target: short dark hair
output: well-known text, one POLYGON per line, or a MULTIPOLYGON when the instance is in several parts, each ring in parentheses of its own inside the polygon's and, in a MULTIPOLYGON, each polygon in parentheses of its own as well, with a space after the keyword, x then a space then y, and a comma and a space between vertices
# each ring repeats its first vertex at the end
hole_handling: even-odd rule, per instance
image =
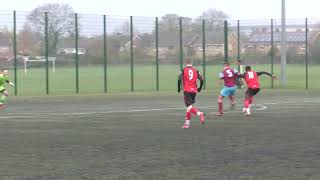
POLYGON ((224 62, 224 65, 230 65, 230 63, 228 62, 224 62))
POLYGON ((251 66, 246 66, 245 69, 246 71, 250 71, 251 70, 251 66))
POLYGON ((186 58, 185 59, 185 63, 188 64, 192 64, 192 59, 188 57, 186 58))

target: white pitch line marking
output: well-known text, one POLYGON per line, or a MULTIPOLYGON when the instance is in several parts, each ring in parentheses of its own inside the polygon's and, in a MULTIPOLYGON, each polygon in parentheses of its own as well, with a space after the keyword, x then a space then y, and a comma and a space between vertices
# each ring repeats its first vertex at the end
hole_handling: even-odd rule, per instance
POLYGON ((144 117, 145 115, 140 114, 136 114, 134 115, 129 115, 127 116, 136 117, 144 117))
POLYGON ((276 105, 278 103, 265 103, 263 104, 270 105, 276 105))
POLYGON ((256 106, 260 106, 260 108, 256 108, 255 110, 260 111, 264 110, 268 108, 267 106, 259 105, 256 106))
MULTIPOLYGON (((46 117, 50 117, 51 116, 55 117, 60 116, 66 116, 83 115, 100 114, 104 114, 123 113, 129 113, 144 112, 159 111, 178 110, 182 110, 185 108, 177 107, 173 107, 171 108, 163 108, 145 109, 140 109, 126 110, 108 111, 102 112, 104 111, 87 112, 83 112, 65 113, 60 114, 58 113, 46 114, 46 117)), ((32 115, 31 114, 28 116, 13 116, 15 115, 9 116, 4 116, 0 117, 2 119, 6 119, 23 118, 41 118, 45 115, 41 114, 37 115, 32 115)), ((207 109, 217 107, 215 106, 209 106, 205 107, 200 107, 203 109, 207 109)))
POLYGON ((0 116, 0 119, 9 119, 22 118, 26 118, 31 119, 35 117, 29 116, 0 116))
MULTIPOLYGON (((294 101, 290 102, 276 102, 262 103, 266 105, 271 105, 286 104, 291 104, 304 103, 320 103, 320 101, 299 101, 301 102, 297 101, 293 102, 294 101)), ((302 104, 304 105, 306 104, 302 104)))
MULTIPOLYGON (((21 115, 22 116, 16 115, 9 115, 0 117, 0 119, 10 119, 21 118, 25 119, 40 118, 47 119, 45 118, 50 118, 51 116, 55 117, 80 115, 103 114, 124 113, 148 112, 157 111, 163 111, 178 110, 182 110, 186 109, 182 107, 160 108, 142 109, 140 109, 143 107, 139 107, 139 109, 133 109, 129 110, 101 111, 76 112, 70 113, 62 113, 56 112, 58 113, 45 114, 33 115, 35 114, 21 115)), ((276 102, 262 103, 265 104, 263 105, 258 105, 261 107, 254 110, 260 111, 264 110, 268 108, 267 106, 263 106, 266 105, 275 105, 286 104, 290 105, 303 106, 307 104, 296 104, 299 103, 319 103, 320 101, 298 101, 294 102, 276 102)), ((217 108, 217 106, 199 106, 199 109, 204 109, 217 108)), ((225 112, 227 113, 240 112, 242 111, 228 111, 230 112, 225 112)), ((174 113, 170 113, 173 114, 179 115, 183 115, 185 114, 174 113)), ((135 115, 138 116, 140 115, 135 115)))
POLYGON ((304 101, 302 102, 309 103, 320 103, 320 101, 304 101))

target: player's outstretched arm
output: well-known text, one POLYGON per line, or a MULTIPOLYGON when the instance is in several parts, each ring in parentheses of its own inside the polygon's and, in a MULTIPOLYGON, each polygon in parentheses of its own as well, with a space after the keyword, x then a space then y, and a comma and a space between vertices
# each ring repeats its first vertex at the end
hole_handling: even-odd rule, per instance
POLYGON ((267 72, 261 71, 263 72, 257 72, 258 77, 259 76, 265 74, 263 75, 267 75, 273 78, 274 79, 276 79, 276 76, 267 72))
POLYGON ((182 76, 182 72, 180 71, 178 75, 177 88, 178 88, 177 91, 180 92, 181 90, 181 86, 182 76))
POLYGON ((181 90, 181 80, 179 78, 177 84, 178 88, 177 92, 180 92, 181 90))
POLYGON ((223 84, 224 78, 224 73, 223 72, 219 72, 218 78, 219 78, 217 81, 217 86, 221 86, 223 84))
POLYGON ((8 80, 6 81, 9 85, 14 86, 14 83, 8 80))
POLYGON ((244 72, 243 74, 237 73, 236 76, 238 78, 245 78, 246 74, 244 72))
POLYGON ((262 72, 257 72, 258 77, 259 76, 265 74, 263 75, 267 75, 271 77, 272 77, 272 74, 269 73, 264 71, 260 71, 262 72))
POLYGON ((200 81, 200 87, 196 90, 199 92, 201 92, 203 86, 204 80, 204 79, 198 71, 198 78, 200 81))

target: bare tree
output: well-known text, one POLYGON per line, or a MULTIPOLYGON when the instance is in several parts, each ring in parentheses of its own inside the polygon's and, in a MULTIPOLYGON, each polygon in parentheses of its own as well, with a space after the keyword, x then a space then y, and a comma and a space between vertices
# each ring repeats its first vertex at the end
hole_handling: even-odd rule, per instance
POLYGON ((74 11, 73 9, 70 5, 66 4, 50 3, 48 4, 44 4, 38 7, 31 12, 27 18, 30 23, 32 24, 36 31, 40 33, 42 35, 42 39, 44 39, 45 31, 45 12, 49 13, 48 14, 48 28, 49 50, 49 54, 55 54, 59 38, 66 34, 74 34, 75 26, 75 20, 74 11))
POLYGON ((163 32, 174 32, 178 31, 179 23, 179 17, 180 19, 179 15, 175 14, 167 14, 162 17, 161 16, 161 21, 159 23, 159 30, 163 32))
POLYGON ((39 54, 40 52, 40 48, 39 48, 41 40, 40 39, 40 35, 33 31, 32 30, 31 26, 27 23, 26 22, 23 26, 23 30, 22 28, 18 33, 17 40, 19 45, 18 48, 19 54, 32 55, 39 54))
MULTIPOLYGON (((117 33, 117 34, 122 35, 128 35, 128 36, 130 35, 130 31, 131 27, 130 21, 125 21, 121 26, 120 28, 116 29, 117 33)), ((135 35, 139 33, 139 32, 135 27, 133 22, 133 35, 135 35)))
POLYGON ((180 25, 179 24, 180 18, 182 19, 182 25, 183 31, 188 33, 192 31, 192 26, 193 22, 192 18, 185 17, 181 17, 179 15, 175 14, 167 14, 162 17, 159 23, 159 31, 162 32, 175 32, 175 33, 179 32, 180 25))
POLYGON ((228 19, 228 15, 222 11, 221 11, 214 9, 208 9, 207 11, 203 12, 199 19, 205 19, 207 23, 207 26, 206 26, 208 30, 219 30, 223 28, 224 24, 224 20, 226 20, 228 19))
POLYGON ((182 23, 183 31, 186 33, 188 33, 192 31, 193 29, 193 19, 188 17, 182 17, 182 23))

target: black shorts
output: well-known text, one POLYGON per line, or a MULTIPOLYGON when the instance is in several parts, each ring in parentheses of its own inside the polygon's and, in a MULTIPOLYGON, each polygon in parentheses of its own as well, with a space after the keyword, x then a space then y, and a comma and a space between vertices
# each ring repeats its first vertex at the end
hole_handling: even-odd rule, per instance
POLYGON ((249 88, 248 88, 246 92, 246 95, 253 96, 257 94, 260 90, 260 88, 255 89, 249 88))
POLYGON ((188 92, 184 92, 184 100, 186 107, 187 107, 195 103, 196 93, 188 92))

